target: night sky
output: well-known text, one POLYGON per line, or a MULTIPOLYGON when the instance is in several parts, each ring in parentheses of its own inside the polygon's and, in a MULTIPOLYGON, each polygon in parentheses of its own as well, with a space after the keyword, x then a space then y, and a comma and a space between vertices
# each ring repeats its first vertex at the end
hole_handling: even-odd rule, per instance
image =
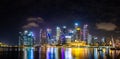
POLYGON ((26 23, 25 20, 30 17, 39 17, 43 18, 45 23, 51 25, 51 26, 53 25, 55 26, 64 24, 65 25, 71 25, 75 22, 77 21, 81 24, 86 24, 86 23, 90 25, 92 27, 89 29, 94 30, 96 29, 96 23, 111 23, 117 26, 118 27, 114 30, 112 31, 120 30, 120 1, 118 0, 99 0, 101 1, 93 0, 41 0, 37 1, 33 0, 0 0, 0 41, 10 44, 17 44, 18 38, 18 33, 21 29, 24 24, 26 23))

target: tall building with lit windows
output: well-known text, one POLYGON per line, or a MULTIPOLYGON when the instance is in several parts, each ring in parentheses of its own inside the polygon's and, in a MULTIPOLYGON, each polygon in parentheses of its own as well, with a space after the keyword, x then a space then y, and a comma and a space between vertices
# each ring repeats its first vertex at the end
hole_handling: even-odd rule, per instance
POLYGON ((19 46, 33 46, 34 44, 34 40, 35 40, 33 32, 29 31, 26 30, 26 31, 18 33, 20 34, 19 39, 19 46))
POLYGON ((77 28, 76 29, 76 36, 77 40, 81 41, 81 28, 79 27, 77 28))
POLYGON ((42 29, 41 34, 41 42, 39 43, 43 44, 46 44, 47 42, 47 33, 46 29, 42 29))
POLYGON ((47 43, 50 44, 52 43, 52 29, 48 28, 46 29, 47 33, 47 43))
POLYGON ((56 27, 56 38, 57 44, 60 40, 61 31, 60 27, 56 27))
POLYGON ((68 34, 67 31, 67 27, 65 26, 63 26, 62 30, 61 28, 61 33, 60 38, 61 44, 65 44, 66 42, 66 38, 64 37, 68 34))
POLYGON ((87 39, 88 37, 88 33, 89 35, 88 30, 88 25, 86 23, 83 27, 83 39, 84 41, 88 41, 87 39))
POLYGON ((91 44, 92 42, 92 35, 88 34, 87 40, 87 44, 91 44))
POLYGON ((63 34, 67 34, 67 27, 65 26, 63 26, 62 30, 63 34))
POLYGON ((75 25, 75 40, 81 41, 81 29, 78 25, 78 23, 73 24, 75 25))

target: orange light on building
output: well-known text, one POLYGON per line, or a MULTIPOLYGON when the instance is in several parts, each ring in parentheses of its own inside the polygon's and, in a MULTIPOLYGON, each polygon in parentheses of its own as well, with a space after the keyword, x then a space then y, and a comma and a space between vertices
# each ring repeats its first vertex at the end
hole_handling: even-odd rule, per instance
POLYGON ((80 28, 76 28, 76 30, 80 30, 80 28))

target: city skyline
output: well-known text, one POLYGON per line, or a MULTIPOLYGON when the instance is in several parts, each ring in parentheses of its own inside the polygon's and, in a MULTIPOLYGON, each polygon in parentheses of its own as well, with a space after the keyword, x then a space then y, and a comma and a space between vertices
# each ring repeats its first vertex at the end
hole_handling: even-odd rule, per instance
POLYGON ((88 24, 90 28, 89 29, 92 33, 93 31, 102 33, 107 32, 114 32, 114 31, 113 27, 119 34, 120 28, 120 23, 119 25, 120 20, 119 16, 120 12, 119 13, 120 8, 118 7, 120 7, 119 3, 120 1, 115 0, 109 1, 108 0, 94 1, 96 0, 92 1, 84 0, 78 1, 80 0, 74 1, 67 1, 61 0, 51 1, 43 0, 36 2, 38 1, 31 0, 23 1, 25 0, 17 1, 11 1, 5 0, 7 1, 0 1, 1 2, 3 2, 0 5, 0 15, 1 21, 0 19, 0 24, 1 30, 0 28, 0 33, 3 33, 1 34, 0 35, 0 41, 6 42, 10 44, 17 44, 18 36, 19 31, 21 31, 22 27, 23 26, 29 22, 25 21, 29 18, 33 17, 34 18, 40 17, 43 18, 45 26, 48 27, 57 26, 61 26, 65 25, 69 27, 70 26, 72 26, 75 22, 79 22, 80 26, 83 26, 83 24, 88 24), (105 26, 101 29, 105 29, 105 31, 103 30, 97 30, 100 29, 102 28, 100 26, 105 26), (105 27, 109 27, 109 30, 108 28, 106 29, 105 27))
MULTIPOLYGON (((107 37, 111 37, 111 34, 112 36, 116 36, 112 33, 113 30, 110 31, 108 31, 108 33, 107 33, 107 30, 103 29, 102 30, 98 30, 98 31, 94 32, 94 34, 92 33, 93 31, 90 31, 90 28, 89 28, 90 27, 88 24, 84 24, 82 27, 79 23, 74 23, 74 25, 69 27, 69 26, 68 27, 64 25, 64 26, 60 26, 59 28, 66 28, 67 31, 69 31, 70 29, 73 29, 75 24, 77 26, 80 27, 81 30, 82 30, 82 33, 84 33, 84 31, 85 29, 84 29, 84 26, 87 26, 88 28, 87 31, 89 31, 89 33, 86 34, 90 34, 93 35, 93 38, 94 36, 98 37, 100 39, 100 36, 102 38, 102 37, 106 37, 107 38, 107 37), (100 32, 100 31, 103 31, 103 32, 100 32), (106 32, 106 33, 103 33, 103 32, 106 32), (97 35, 94 35, 97 34, 97 35), (106 34, 108 34, 106 35, 106 34), (109 35, 107 36, 107 35, 109 35)), ((57 33, 55 31, 58 31, 54 29, 59 26, 48 27, 46 26, 44 28, 39 28, 39 26, 38 27, 36 27, 38 24, 35 23, 34 25, 33 22, 31 22, 31 21, 34 21, 32 20, 30 21, 30 23, 26 24, 23 27, 21 27, 20 31, 28 30, 29 31, 29 30, 34 32, 34 34, 37 34, 39 36, 40 34, 37 33, 36 28, 37 30, 43 29, 44 31, 47 32, 47 29, 51 29, 51 30, 53 33, 57 33), (24 28, 25 26, 28 26, 28 28, 24 28), (31 24, 30 26, 29 24, 31 24), (31 23, 32 23, 32 24, 31 23)), ((8 43, 3 41, 4 43, 6 43, 6 44, 11 44, 11 43, 8 43)), ((19 34, 19 32, 17 33, 18 35, 17 37, 19 37, 20 34, 19 34)), ((17 44, 13 44, 13 45, 18 45, 18 43, 17 44)), ((18 38, 18 41, 19 41, 19 38, 18 38)), ((81 39, 84 40, 84 38, 81 39)), ((120 35, 118 34, 118 35, 120 35)), ((84 37, 83 35, 82 35, 84 37)), ((86 38, 87 39, 87 37, 86 38)), ((103 40, 101 39, 101 40, 103 40)), ((31 18, 32 19, 32 18, 31 18)), ((92 27, 91 27, 92 28, 92 27)), ((52 35, 53 35, 53 34, 52 35)), ((54 34, 55 35, 55 34, 54 34)), ((118 37, 118 36, 117 37, 118 37)))

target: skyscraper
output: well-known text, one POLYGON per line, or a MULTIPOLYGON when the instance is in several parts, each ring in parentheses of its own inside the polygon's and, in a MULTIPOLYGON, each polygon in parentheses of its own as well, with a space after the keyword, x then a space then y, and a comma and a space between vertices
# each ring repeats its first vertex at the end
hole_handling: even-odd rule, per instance
POLYGON ((25 30, 27 31, 21 32, 20 31, 19 42, 19 46, 33 46, 34 44, 34 40, 35 40, 33 32, 29 31, 25 30))
POLYGON ((68 34, 67 31, 68 33, 67 28, 66 26, 62 26, 64 27, 61 29, 61 33, 60 38, 61 44, 65 44, 66 42, 66 38, 64 37, 68 34))
POLYGON ((78 27, 76 29, 76 39, 79 41, 81 41, 81 29, 82 28, 78 27))
POLYGON ((52 30, 48 28, 47 29, 47 43, 50 44, 52 43, 52 30))
POLYGON ((92 42, 92 35, 88 34, 87 40, 87 44, 91 44, 92 42))
POLYGON ((73 24, 75 25, 75 40, 81 41, 81 29, 78 25, 78 23, 73 24))
POLYGON ((83 27, 83 40, 86 41, 87 41, 88 33, 88 25, 86 23, 83 27))
POLYGON ((61 31, 60 27, 56 27, 56 38, 57 44, 59 40, 60 42, 59 38, 60 40, 61 31))

